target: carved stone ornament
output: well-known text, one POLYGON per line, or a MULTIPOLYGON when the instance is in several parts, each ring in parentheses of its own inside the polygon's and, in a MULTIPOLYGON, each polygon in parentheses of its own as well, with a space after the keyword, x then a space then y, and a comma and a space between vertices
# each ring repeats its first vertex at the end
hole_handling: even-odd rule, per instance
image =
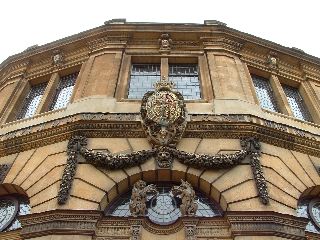
POLYGON ((9 170, 10 170, 11 164, 0 164, 0 182, 1 184, 4 180, 9 170))
POLYGON ((198 208, 198 204, 196 202, 196 197, 195 192, 193 188, 190 183, 181 179, 181 185, 179 186, 173 186, 171 190, 172 195, 180 197, 182 202, 180 206, 180 211, 183 217, 184 216, 193 216, 195 215, 198 208))
POLYGON ((129 206, 129 208, 131 215, 135 217, 138 216, 144 216, 146 213, 147 205, 146 207, 147 195, 148 193, 154 195, 156 195, 158 192, 155 185, 152 184, 148 185, 144 181, 140 180, 134 184, 132 191, 131 198, 129 206))
POLYGON ((142 124, 147 134, 148 138, 153 145, 168 146, 175 146, 180 139, 186 127, 186 120, 187 114, 184 102, 184 99, 181 93, 172 90, 174 84, 163 77, 161 80, 155 83, 155 91, 150 91, 145 94, 142 100, 141 109, 140 111, 142 119, 142 124))
POLYGON ((165 34, 161 34, 161 35, 158 41, 159 41, 160 47, 159 51, 162 52, 170 52, 172 43, 172 39, 171 39, 169 34, 167 33, 163 33, 165 34))
MULTIPOLYGON (((172 163, 175 159, 186 165, 199 169, 217 169, 230 168, 237 165, 248 156, 251 161, 251 166, 256 183, 260 199, 263 204, 268 204, 269 199, 266 182, 260 163, 260 142, 255 138, 240 139, 242 149, 232 154, 218 154, 214 155, 190 153, 176 149, 176 145, 183 135, 186 125, 187 114, 182 94, 172 90, 173 83, 163 78, 155 84, 155 91, 146 92, 142 100, 141 109, 142 125, 153 148, 148 150, 144 150, 123 154, 111 154, 109 151, 105 152, 94 151, 85 147, 87 143, 86 138, 79 136, 75 136, 70 139, 68 146, 68 158, 66 166, 63 173, 58 199, 59 204, 63 204, 67 201, 76 169, 78 154, 82 155, 87 162, 97 167, 108 169, 122 169, 140 165, 153 156, 156 160, 159 168, 171 168, 172 163)), ((132 199, 132 212, 137 215, 143 215, 143 200, 132 199), (138 204, 140 200, 141 205, 138 204)), ((185 205, 184 213, 191 216, 193 212, 189 209, 190 205, 185 205)), ((140 186, 136 186, 138 196, 139 191, 145 192, 142 182, 140 186)), ((186 183, 183 183, 180 188, 186 187, 186 191, 192 192, 190 188, 187 188, 186 183)))
POLYGON ((277 70, 278 68, 278 56, 276 52, 270 52, 267 58, 267 62, 269 66, 269 68, 274 69, 272 70, 277 70))
POLYGON ((150 91, 145 94, 142 100, 141 109, 142 124, 149 140, 154 146, 159 146, 159 150, 156 157, 159 168, 171 168, 172 160, 171 154, 162 147, 165 146, 175 147, 175 146, 181 138, 186 126, 186 122, 187 114, 182 94, 172 90, 174 84, 163 77, 161 80, 155 83, 155 91, 150 91))
POLYGON ((261 148, 260 144, 256 139, 252 138, 250 139, 241 139, 240 141, 242 149, 243 148, 250 152, 251 162, 250 161, 252 170, 256 183, 258 192, 260 199, 263 204, 268 204, 269 202, 269 197, 267 189, 266 181, 263 173, 259 158, 261 153, 261 148))
POLYGON ((67 151, 68 157, 66 166, 64 170, 58 194, 58 204, 63 205, 61 204, 65 204, 68 199, 71 190, 73 179, 75 175, 78 161, 77 160, 78 154, 77 154, 81 146, 86 146, 87 142, 87 138, 80 136, 75 136, 70 139, 70 140, 67 147, 67 151))
POLYGON ((58 50, 56 50, 53 52, 52 61, 53 65, 55 66, 59 66, 63 65, 64 61, 64 57, 62 53, 58 50))
POLYGON ((251 160, 251 165, 256 182, 259 195, 262 203, 267 204, 269 199, 266 182, 260 163, 259 157, 260 155, 260 144, 256 138, 241 139, 241 148, 243 149, 231 154, 218 154, 214 155, 190 153, 176 149, 172 147, 161 146, 148 150, 143 150, 125 154, 112 154, 108 152, 96 152, 86 148, 86 138, 78 136, 75 136, 70 139, 68 146, 68 155, 67 164, 64 170, 58 196, 58 200, 59 204, 64 204, 67 200, 71 189, 73 178, 75 174, 78 154, 82 155, 87 162, 97 167, 108 169, 121 169, 140 165, 152 157, 156 157, 163 154, 165 152, 168 158, 172 161, 175 159, 186 165, 199 169, 221 169, 230 168, 237 165, 248 156, 251 160))
POLYGON ((196 237, 196 226, 194 225, 188 225, 186 226, 185 227, 185 234, 186 240, 194 240, 198 239, 196 237))

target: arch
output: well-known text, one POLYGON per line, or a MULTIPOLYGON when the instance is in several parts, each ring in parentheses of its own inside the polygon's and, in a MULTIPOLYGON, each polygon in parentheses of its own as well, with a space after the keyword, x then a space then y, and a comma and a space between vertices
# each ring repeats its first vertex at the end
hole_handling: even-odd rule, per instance
POLYGON ((0 232, 5 231, 10 231, 15 230, 21 228, 21 224, 18 217, 23 215, 30 214, 30 210, 29 198, 26 192, 19 186, 14 184, 4 183, 0 185, 0 200, 1 204, 0 205, 1 209, 0 213, 2 214, 0 217, 2 220, 0 224, 0 232))
POLYGON ((310 219, 306 226, 305 230, 308 232, 319 234, 320 232, 320 225, 318 215, 319 217, 320 211, 320 186, 316 185, 305 189, 300 196, 297 202, 296 212, 298 217, 302 217, 310 219))
POLYGON ((5 183, 1 184, 0 185, 0 197, 2 196, 16 194, 21 195, 29 199, 28 195, 27 194, 24 189, 19 186, 15 184, 5 183))
POLYGON ((101 201, 99 205, 99 210, 103 210, 107 208, 118 196, 123 194, 130 190, 135 182, 139 180, 147 181, 147 183, 163 182, 175 182, 180 183, 182 179, 188 181, 195 189, 199 190, 209 198, 213 200, 220 205, 221 209, 225 212, 227 209, 227 202, 223 195, 211 184, 204 179, 200 177, 190 173, 182 171, 176 170, 162 169, 153 170, 143 171, 136 173, 119 182, 114 184, 112 188, 105 194, 101 201), (108 194, 112 192, 114 194, 108 194))
POLYGON ((299 200, 307 198, 320 198, 320 185, 315 185, 317 186, 313 186, 305 189, 301 194, 299 198, 299 200))

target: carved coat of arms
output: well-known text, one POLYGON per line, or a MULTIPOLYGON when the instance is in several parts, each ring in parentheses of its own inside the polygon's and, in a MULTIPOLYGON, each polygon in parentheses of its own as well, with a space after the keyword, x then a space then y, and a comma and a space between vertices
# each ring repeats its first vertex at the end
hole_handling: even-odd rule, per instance
POLYGON ((164 77, 155 84, 155 91, 150 91, 145 94, 142 100, 141 111, 142 123, 145 130, 148 134, 149 139, 153 145, 167 146, 174 147, 180 139, 186 127, 186 117, 187 115, 183 97, 181 93, 172 90, 173 86, 173 83, 168 81, 164 77))

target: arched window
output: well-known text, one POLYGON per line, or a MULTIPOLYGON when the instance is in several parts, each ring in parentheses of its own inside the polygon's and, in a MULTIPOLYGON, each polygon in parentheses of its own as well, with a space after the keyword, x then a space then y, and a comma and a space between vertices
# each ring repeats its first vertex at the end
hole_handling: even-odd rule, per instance
MULTIPOLYGON (((179 208, 181 204, 181 199, 177 197, 174 197, 170 191, 173 185, 174 184, 161 184, 157 183, 156 186, 157 186, 158 194, 155 196, 147 196, 147 217, 153 222, 157 224, 163 225, 167 225, 173 223, 182 215, 179 208)), ((209 217, 222 216, 223 212, 219 205, 214 201, 205 196, 204 194, 197 190, 195 190, 196 196, 196 201, 198 208, 195 215, 199 217, 209 217)), ((110 216, 126 217, 130 216, 129 203, 130 205, 131 190, 118 198, 114 201, 109 206, 105 211, 105 215, 110 216)))
POLYGON ((306 231, 317 233, 320 233, 320 201, 319 197, 314 199, 303 199, 299 201, 297 209, 297 216, 300 217, 304 217, 309 219, 309 221, 306 227, 306 231))
POLYGON ((28 199, 24 196, 20 195, 13 194, 15 195, 0 196, 0 230, 1 232, 5 231, 9 231, 17 229, 21 227, 21 225, 18 219, 17 218, 18 216, 25 215, 30 213, 30 208, 28 199))

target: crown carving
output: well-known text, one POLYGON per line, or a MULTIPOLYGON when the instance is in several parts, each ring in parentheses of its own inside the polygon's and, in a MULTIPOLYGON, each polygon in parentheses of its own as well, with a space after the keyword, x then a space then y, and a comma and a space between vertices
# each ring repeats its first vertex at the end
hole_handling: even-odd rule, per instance
POLYGON ((155 83, 154 86, 156 90, 157 91, 166 90, 170 90, 170 91, 174 88, 175 84, 171 81, 168 81, 168 80, 164 75, 160 80, 155 83))

